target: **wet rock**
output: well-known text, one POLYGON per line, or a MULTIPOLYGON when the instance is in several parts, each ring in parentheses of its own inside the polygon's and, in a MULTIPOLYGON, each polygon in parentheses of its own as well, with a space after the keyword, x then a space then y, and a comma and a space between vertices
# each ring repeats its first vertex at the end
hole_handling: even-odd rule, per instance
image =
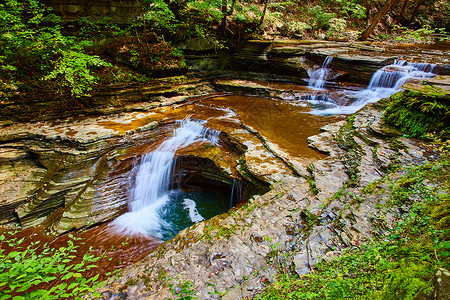
POLYGON ((434 288, 435 286, 434 293, 435 299, 438 300, 450 299, 450 273, 447 269, 440 268, 436 273, 434 280, 434 288))
POLYGON ((22 159, 26 158, 28 156, 28 152, 25 151, 20 149, 12 148, 0 148, 0 163, 4 162, 21 160, 22 159))
POLYGON ((127 295, 128 297, 127 293, 122 292, 118 292, 120 293, 114 294, 108 299, 111 300, 124 300, 128 298, 127 295))
POLYGON ((239 94, 251 95, 265 97, 269 97, 275 94, 275 90, 269 87, 254 82, 241 80, 221 80, 214 83, 215 88, 223 92, 227 92, 239 94))
POLYGON ((259 244, 263 242, 263 237, 257 234, 253 234, 252 232, 251 238, 254 239, 252 240, 259 244))
POLYGON ((101 292, 102 298, 104 300, 108 300, 112 297, 113 293, 110 291, 106 291, 102 293, 101 292))
POLYGON ((306 55, 306 50, 308 50, 303 47, 283 46, 285 47, 275 47, 271 49, 268 51, 268 55, 272 56, 281 57, 301 56, 306 55))
POLYGON ((296 225, 291 223, 286 223, 284 224, 285 230, 285 232, 289 235, 290 235, 294 236, 296 233, 296 225))
POLYGON ((9 120, 4 120, 0 121, 0 128, 3 127, 5 127, 14 123, 13 121, 9 120))
POLYGON ((318 48, 307 52, 307 56, 318 63, 322 63, 326 57, 331 56, 333 57, 333 68, 344 72, 348 75, 348 80, 358 82, 369 82, 373 73, 382 67, 390 64, 394 62, 395 57, 389 56, 374 55, 370 53, 372 49, 366 53, 357 51, 348 44, 343 43, 333 48, 318 48))
POLYGON ((226 255, 220 252, 215 252, 211 254, 211 256, 210 260, 212 261, 216 259, 218 259, 225 258, 226 256, 226 255))
POLYGON ((214 50, 216 49, 216 45, 212 43, 211 42, 211 41, 205 38, 190 38, 178 43, 176 48, 183 50, 205 51, 210 50, 214 50))
POLYGON ((186 54, 186 60, 190 70, 195 71, 207 71, 211 72, 214 71, 221 70, 229 63, 230 57, 213 53, 206 53, 208 54, 196 55, 192 55, 186 54))

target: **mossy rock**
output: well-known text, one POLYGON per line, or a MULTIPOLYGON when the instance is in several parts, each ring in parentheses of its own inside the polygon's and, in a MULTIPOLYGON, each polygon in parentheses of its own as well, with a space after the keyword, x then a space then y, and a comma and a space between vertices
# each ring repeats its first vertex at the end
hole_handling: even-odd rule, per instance
POLYGON ((444 89, 445 85, 429 85, 408 84, 404 86, 405 90, 391 96, 386 108, 384 116, 384 120, 387 124, 401 129, 404 133, 413 137, 420 137, 424 134, 429 133, 437 133, 441 135, 448 135, 450 131, 449 125, 450 123, 450 114, 449 95, 448 88, 444 89))

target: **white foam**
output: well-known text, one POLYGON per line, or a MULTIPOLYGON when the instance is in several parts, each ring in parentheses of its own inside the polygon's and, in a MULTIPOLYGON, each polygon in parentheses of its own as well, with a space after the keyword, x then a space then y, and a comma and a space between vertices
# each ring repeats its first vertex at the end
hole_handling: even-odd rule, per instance
POLYGON ((309 87, 314 88, 312 89, 317 89, 321 90, 324 86, 329 73, 330 69, 328 68, 333 58, 334 57, 328 56, 324 61, 321 68, 318 69, 310 72, 309 77, 309 87))
POLYGON ((197 223, 205 220, 206 219, 202 216, 201 216, 196 207, 196 202, 190 199, 186 198, 184 199, 183 200, 183 204, 184 208, 188 210, 189 216, 191 221, 195 223, 197 223))
POLYGON ((136 173, 135 182, 130 185, 135 187, 131 189, 129 208, 131 211, 123 215, 112 222, 117 231, 128 234, 150 234, 158 238, 162 238, 164 230, 170 228, 170 225, 161 218, 160 210, 170 201, 169 194, 169 187, 172 177, 174 158, 176 150, 187 146, 197 141, 208 141, 214 144, 218 143, 219 137, 219 132, 207 128, 202 125, 203 121, 198 121, 188 119, 176 122, 181 125, 174 132, 173 136, 165 141, 153 152, 143 155, 141 162, 134 167, 135 168, 131 173, 136 173))

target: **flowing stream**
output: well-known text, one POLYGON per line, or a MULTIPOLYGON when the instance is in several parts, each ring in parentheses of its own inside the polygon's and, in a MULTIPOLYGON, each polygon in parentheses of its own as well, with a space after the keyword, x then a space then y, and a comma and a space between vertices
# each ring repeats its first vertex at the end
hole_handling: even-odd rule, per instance
POLYGON ((332 56, 328 56, 324 61, 321 68, 318 69, 314 71, 309 74, 310 77, 309 82, 309 86, 316 89, 322 89, 324 86, 327 78, 330 71, 329 67, 333 59, 333 57, 332 56))
MULTIPOLYGON (((229 200, 220 200, 221 194, 212 192, 194 192, 187 193, 177 189, 171 188, 176 160, 175 155, 176 151, 197 142, 207 142, 217 145, 219 132, 207 128, 202 125, 205 121, 186 120, 178 122, 179 127, 175 130, 173 136, 161 143, 157 149, 149 153, 143 155, 139 163, 135 165, 131 173, 136 175, 131 177, 129 211, 112 222, 117 231, 130 235, 148 235, 165 240, 173 237, 181 230, 191 225, 226 211, 235 205, 239 200, 242 188, 240 182, 234 180, 231 188, 229 200), (217 207, 217 203, 222 203, 221 207, 217 207)), ((301 97, 300 101, 305 101, 317 107, 308 113, 319 115, 351 114, 368 104, 390 96, 400 89, 402 85, 411 79, 429 78, 434 76, 435 65, 420 63, 409 63, 399 59, 391 65, 386 66, 374 73, 367 89, 356 91, 347 91, 345 96, 351 99, 350 105, 339 105, 326 94, 314 94, 301 97)), ((311 73, 308 87, 314 90, 326 91, 324 87, 331 69, 332 57, 327 57, 320 68, 311 73)))
MULTIPOLYGON (((359 91, 348 91, 346 96, 351 99, 351 104, 343 106, 336 105, 332 107, 328 107, 324 109, 313 109, 310 113, 317 115, 352 114, 366 105, 390 96, 401 89, 402 85, 413 79, 424 79, 433 77, 438 74, 434 73, 436 65, 425 63, 411 63, 404 60, 396 60, 393 64, 385 66, 374 73, 366 89, 359 91)), ((324 95, 318 95, 313 100, 321 101, 320 97, 326 98, 324 95)), ((330 60, 326 57, 323 66, 328 66, 330 60)), ((320 74, 328 74, 327 72, 321 70, 320 74)), ((324 75, 323 80, 326 81, 326 75, 324 75)), ((312 74, 325 68, 323 67, 312 74)))

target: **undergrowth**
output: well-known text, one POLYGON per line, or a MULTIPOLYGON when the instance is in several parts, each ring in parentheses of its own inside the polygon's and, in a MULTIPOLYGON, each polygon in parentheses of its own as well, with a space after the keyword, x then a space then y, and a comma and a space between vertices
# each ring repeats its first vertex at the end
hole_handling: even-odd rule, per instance
POLYGON ((260 299, 412 299, 421 292, 428 296, 433 289, 433 278, 438 268, 450 268, 450 214, 449 177, 450 161, 448 155, 443 154, 443 158, 437 161, 409 169, 407 173, 389 186, 390 198, 385 208, 396 215, 396 220, 383 236, 375 237, 373 241, 361 247, 344 250, 342 255, 329 262, 320 261, 312 273, 292 278, 286 274, 280 274, 279 279, 255 298, 260 299))
POLYGON ((92 255, 89 252, 84 254, 83 259, 78 263, 74 263, 74 259, 81 254, 77 252, 77 246, 72 241, 77 239, 71 235, 66 247, 53 248, 48 243, 42 244, 38 240, 24 247, 24 238, 20 239, 13 237, 15 232, 9 232, 5 234, 0 234, 0 299, 12 299, 16 300, 39 299, 79 299, 88 294, 95 296, 101 296, 95 290, 104 283, 98 280, 99 274, 87 279, 84 273, 93 268, 97 267, 94 263, 102 257, 92 255), (6 251, 7 248, 12 250, 6 251))
POLYGON ((406 134, 412 137, 420 137, 424 134, 433 132, 450 134, 450 130, 448 126, 450 122, 450 106, 447 102, 444 92, 438 88, 430 86, 423 86, 424 91, 407 91, 396 93, 391 97, 385 112, 384 117, 387 124, 398 127, 406 134))

